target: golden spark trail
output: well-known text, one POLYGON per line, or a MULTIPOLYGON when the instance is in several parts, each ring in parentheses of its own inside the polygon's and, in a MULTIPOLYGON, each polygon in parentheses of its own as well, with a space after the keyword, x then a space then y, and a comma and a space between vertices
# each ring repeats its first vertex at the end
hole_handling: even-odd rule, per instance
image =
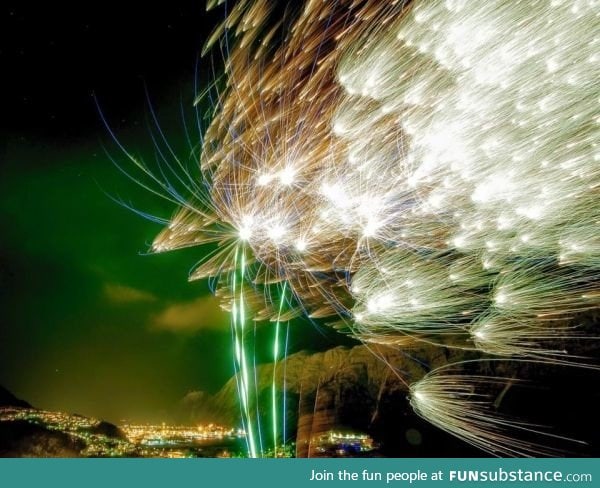
MULTIPOLYGON (((276 6, 269 0, 239 0, 206 45, 206 52, 220 48, 225 57, 223 78, 200 155, 201 184, 186 188, 193 193, 188 203, 169 196, 182 205, 152 245, 156 253, 216 241, 219 247, 192 272, 191 279, 215 277, 224 308, 231 309, 241 407, 250 441, 250 456, 259 456, 250 410, 250 368, 245 345, 246 320, 275 322, 271 408, 275 455, 278 432, 276 376, 280 353, 281 322, 302 315, 329 320, 363 342, 401 347, 413 341, 511 360, 529 359, 556 365, 585 365, 587 360, 568 348, 593 335, 579 327, 581 315, 600 308, 600 54, 600 2, 593 0, 563 1, 455 0, 297 2, 276 6), (269 292, 274 285, 283 290, 277 299, 269 292), (289 310, 283 309, 286 292, 291 297, 289 310)), ((519 423, 489 417, 466 392, 481 386, 483 379, 465 374, 448 378, 431 373, 412 387, 411 402, 417 413, 439 427, 487 451, 503 455, 520 455, 540 449, 525 442, 510 449, 512 430, 519 434, 519 423)), ((149 175, 163 193, 172 187, 149 175)))

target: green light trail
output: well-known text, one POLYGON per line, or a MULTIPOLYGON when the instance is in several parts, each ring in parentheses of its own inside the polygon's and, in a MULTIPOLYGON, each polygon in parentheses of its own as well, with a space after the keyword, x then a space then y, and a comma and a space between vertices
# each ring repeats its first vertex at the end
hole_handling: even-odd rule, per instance
POLYGON ((245 309, 243 289, 243 282, 245 274, 246 261, 244 249, 242 247, 240 259, 240 249, 238 246, 235 253, 235 269, 233 274, 232 289, 234 299, 232 309, 232 326, 234 331, 235 351, 235 357, 239 374, 237 374, 243 420, 246 425, 249 453, 249 457, 254 458, 258 457, 255 435, 249 405, 249 378, 246 354, 244 342, 245 324, 245 309), (238 266, 238 261, 240 262, 239 273, 239 287, 237 278, 238 266))
MULTIPOLYGON (((273 456, 277 458, 277 439, 278 433, 277 424, 278 420, 277 415, 277 401, 276 380, 277 364, 279 357, 279 341, 281 321, 280 319, 285 301, 285 297, 287 285, 287 282, 284 282, 282 289, 277 319, 275 326, 275 337, 273 347, 273 367, 272 390, 272 417, 273 439, 273 456)), ((285 411, 281 413, 285 417, 285 411)))

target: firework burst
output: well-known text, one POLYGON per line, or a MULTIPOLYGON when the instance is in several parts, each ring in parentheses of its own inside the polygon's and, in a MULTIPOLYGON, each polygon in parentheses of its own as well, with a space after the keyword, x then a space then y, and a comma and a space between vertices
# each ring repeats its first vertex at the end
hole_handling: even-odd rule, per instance
MULTIPOLYGON (((224 305, 232 314, 240 397, 247 430, 253 434, 249 397, 253 388, 251 366, 244 348, 245 327, 250 319, 276 321, 275 362, 280 358, 280 324, 300 314, 328 319, 367 343, 404 344, 406 336, 435 346, 454 347, 502 357, 582 365, 559 344, 584 335, 572 322, 578 313, 599 307, 598 276, 600 265, 600 152, 599 57, 600 3, 596 1, 377 1, 306 2, 282 7, 266 0, 237 1, 208 43, 206 52, 220 49, 226 61, 210 123, 202 138, 201 181, 185 181, 190 200, 175 199, 181 207, 151 246, 156 253, 217 241, 216 251, 191 272, 190 279, 215 278, 224 305)), ((490 414, 488 396, 475 392, 487 379, 473 375, 430 374, 410 387, 411 403, 417 413, 439 427, 480 448, 501 456, 544 452, 537 446, 511 438, 510 431, 528 430, 526 425, 490 414)), ((173 194, 171 186, 155 178, 161 190, 173 194)), ((251 455, 260 455, 259 446, 250 444, 251 455)), ((278 423, 274 413, 273 428, 276 439, 278 423)))

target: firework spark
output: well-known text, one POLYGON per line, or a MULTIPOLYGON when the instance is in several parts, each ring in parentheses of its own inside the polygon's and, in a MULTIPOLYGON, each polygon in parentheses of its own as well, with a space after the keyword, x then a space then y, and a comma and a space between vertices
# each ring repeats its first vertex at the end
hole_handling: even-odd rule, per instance
MULTIPOLYGON (((152 246, 158 252, 218 241, 218 249, 192 272, 190 279, 216 277, 224 307, 231 310, 242 410, 248 430, 252 427, 249 403, 251 376, 244 346, 245 322, 250 319, 276 321, 275 362, 279 359, 280 323, 301 314, 340 321, 351 334, 367 342, 402 344, 406 336, 432 344, 475 350, 487 354, 567 364, 573 357, 555 343, 583 336, 575 327, 565 324, 580 312, 599 307, 598 272, 600 265, 600 163, 600 95, 597 81, 600 74, 600 2, 594 0, 478 1, 310 1, 276 10, 269 0, 238 1, 207 45, 207 51, 221 47, 226 67, 209 126, 202 137, 201 182, 185 182, 191 200, 174 199, 182 206, 152 246), (282 303, 287 292, 290 297, 285 312, 282 303), (282 293, 272 293, 272 286, 282 286, 282 293)), ((429 375, 411 387, 411 402, 419 416, 485 450, 506 456, 540 451, 537 447, 510 439, 505 430, 524 429, 520 423, 485 415, 483 398, 473 392, 484 379, 467 375, 429 375)), ((273 382, 273 434, 277 439, 276 386, 273 382)), ((173 194, 172 187, 156 179, 160 190, 173 194)), ((257 445, 250 445, 251 456, 260 454, 257 445)))

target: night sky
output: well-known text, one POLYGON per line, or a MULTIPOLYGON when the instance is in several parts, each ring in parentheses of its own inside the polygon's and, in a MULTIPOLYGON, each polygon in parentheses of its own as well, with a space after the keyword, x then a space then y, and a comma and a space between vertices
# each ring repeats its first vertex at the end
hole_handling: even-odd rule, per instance
MULTIPOLYGON (((146 160, 154 159, 152 107, 168 141, 182 161, 194 167, 197 157, 189 147, 200 142, 198 131, 186 138, 184 126, 194 127, 194 78, 202 90, 220 61, 196 60, 206 38, 226 12, 220 10, 206 14, 203 0, 171 2, 81 2, 77 6, 27 2, 3 3, 0 9, 0 216, 3 227, 0 243, 0 384, 36 407, 83 414, 113 421, 174 421, 180 400, 191 390, 217 391, 233 374, 231 338, 227 315, 221 311, 206 282, 187 282, 188 272, 208 251, 199 247, 160 255, 147 255, 149 245, 161 227, 115 201, 120 200, 140 211, 169 219, 176 206, 149 193, 120 172, 117 164, 136 175, 102 121, 102 115, 128 152, 146 160)), ((571 385, 569 396, 559 395, 553 407, 569 425, 580 419, 582 431, 589 428, 589 420, 597 415, 597 389, 590 393, 588 376, 574 369, 565 385, 571 385)), ((304 348, 322 350, 349 340, 329 329, 298 321, 292 325, 290 352, 304 348)))
POLYGON ((111 2, 82 2, 78 6, 23 2, 3 3, 0 14, 1 109, 0 114, 0 213, 4 229, 0 245, 0 384, 39 408, 76 412, 109 420, 168 421, 181 398, 190 390, 216 391, 232 374, 228 319, 209 292, 207 283, 187 283, 188 270, 202 257, 202 248, 161 255, 145 255, 149 244, 161 227, 113 201, 119 199, 142 211, 168 218, 175 206, 152 195, 125 177, 111 161, 111 157, 129 170, 103 122, 96 102, 122 144, 138 157, 152 158, 151 117, 146 93, 168 140, 183 160, 195 163, 182 129, 182 117, 193 123, 194 78, 209 80, 213 64, 204 59, 196 71, 196 60, 204 41, 225 12, 204 12, 204 1, 131 4, 111 2))

